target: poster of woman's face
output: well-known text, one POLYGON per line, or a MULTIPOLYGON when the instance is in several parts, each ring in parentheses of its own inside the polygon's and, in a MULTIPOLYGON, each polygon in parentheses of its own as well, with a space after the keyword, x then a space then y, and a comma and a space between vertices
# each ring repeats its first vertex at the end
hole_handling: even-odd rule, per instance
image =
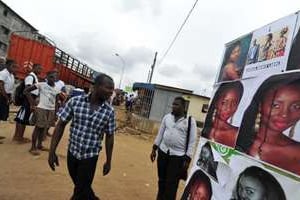
POLYGON ((286 198, 284 190, 280 184, 272 174, 261 168, 256 166, 250 166, 243 170, 239 175, 236 184, 235 188, 234 188, 231 200, 285 200, 286 198))
POLYGON ((237 149, 245 151, 248 154, 258 159, 294 173, 300 175, 300 153, 300 143, 294 139, 295 135, 300 135, 300 129, 295 127, 300 119, 300 72, 295 72, 272 76, 263 82, 256 92, 250 105, 245 112, 239 132, 239 135, 237 141, 237 149))
MULTIPOLYGON (((193 177, 195 171, 206 176, 206 186, 202 183, 198 193, 204 194, 202 198, 207 198, 212 193, 211 199, 221 200, 276 200, 299 199, 300 193, 300 83, 300 13, 292 14, 260 28, 248 35, 226 45, 220 71, 216 78, 213 97, 210 103, 202 132, 202 137, 197 148, 191 173, 193 177), (241 43, 247 44, 249 46, 245 49, 241 43)), ((188 195, 186 199, 192 198, 196 200, 195 196, 197 189, 192 190, 190 185, 195 185, 192 177, 187 185, 188 195)), ((204 180, 203 175, 196 179, 204 180)))
POLYGON ((213 191, 210 179, 209 178, 205 173, 200 170, 198 170, 194 172, 187 185, 181 198, 181 200, 211 200, 213 193, 213 191))
POLYGON ((243 94, 243 86, 240 81, 230 82, 221 84, 217 90, 210 105, 202 133, 203 136, 207 138, 217 142, 231 147, 235 146, 236 139, 237 137, 238 127, 234 126, 232 123, 233 118, 243 94))
MULTIPOLYGON (((191 173, 200 169, 212 180, 212 182, 222 187, 226 184, 228 180, 231 175, 231 170, 228 165, 228 164, 222 154, 218 153, 221 149, 225 149, 229 148, 225 146, 208 140, 205 138, 201 138, 201 143, 200 141, 195 152, 195 157, 193 162, 193 166, 190 170, 191 173)), ((232 148, 229 149, 233 150, 232 148)))
POLYGON ((217 82, 223 81, 227 81, 240 79, 243 72, 247 56, 247 53, 249 48, 252 35, 250 34, 249 34, 238 40, 232 42, 226 45, 225 50, 225 52, 221 66, 220 72, 219 73, 219 77, 217 82))
POLYGON ((211 176, 217 181, 218 180, 216 172, 218 165, 218 161, 217 163, 214 159, 214 156, 212 151, 212 147, 211 147, 209 142, 206 142, 202 147, 200 152, 199 157, 197 161, 197 166, 199 167, 211 176))

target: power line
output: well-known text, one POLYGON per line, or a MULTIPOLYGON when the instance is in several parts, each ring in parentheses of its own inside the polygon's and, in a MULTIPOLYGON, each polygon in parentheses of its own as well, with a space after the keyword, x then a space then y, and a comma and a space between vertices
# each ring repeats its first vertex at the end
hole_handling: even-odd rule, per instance
POLYGON ((175 42, 180 33, 187 21, 194 9, 198 2, 198 0, 196 0, 193 6, 186 17, 184 21, 180 27, 172 41, 166 51, 163 55, 161 59, 160 60, 158 65, 160 65, 163 61, 166 56, 175 42))

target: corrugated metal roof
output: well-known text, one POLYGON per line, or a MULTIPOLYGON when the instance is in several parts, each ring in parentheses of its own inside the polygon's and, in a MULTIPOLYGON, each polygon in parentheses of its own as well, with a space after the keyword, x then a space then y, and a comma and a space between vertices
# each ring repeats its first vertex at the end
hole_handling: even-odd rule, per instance
POLYGON ((193 92, 192 90, 188 90, 180 88, 173 87, 164 85, 157 84, 145 83, 137 82, 133 84, 133 90, 144 89, 152 90, 159 89, 170 91, 181 92, 179 93, 188 94, 192 94, 193 92))

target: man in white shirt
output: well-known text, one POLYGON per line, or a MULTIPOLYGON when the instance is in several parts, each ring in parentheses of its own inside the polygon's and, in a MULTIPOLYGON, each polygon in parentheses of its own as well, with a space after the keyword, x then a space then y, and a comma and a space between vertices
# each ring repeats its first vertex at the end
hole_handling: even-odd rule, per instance
MULTIPOLYGON (((15 72, 16 68, 16 66, 13 60, 6 60, 5 68, 1 71, 0 72, 0 121, 7 121, 9 114, 9 105, 11 102, 11 96, 13 92, 14 88, 14 83, 15 81, 13 73, 15 72)), ((0 140, 5 138, 6 137, 0 136, 0 140)))
POLYGON ((16 68, 16 66, 13 60, 7 60, 6 63, 6 68, 5 68, 1 71, 0 72, 0 121, 6 121, 9 115, 9 105, 11 102, 12 101, 11 96, 14 90, 14 83, 15 81, 13 73, 15 72, 16 68))
MULTIPOLYGON (((31 125, 29 123, 29 118, 32 111, 30 108, 30 104, 28 99, 25 96, 20 109, 19 110, 15 119, 16 123, 15 132, 13 137, 13 141, 15 141, 22 144, 23 143, 27 143, 31 141, 27 138, 24 138, 24 133, 27 125, 31 125)), ((32 68, 32 72, 31 72, 26 76, 24 80, 25 88, 27 88, 39 82, 38 77, 38 76, 42 71, 42 66, 38 64, 34 64, 32 68)), ((36 101, 39 95, 39 93, 38 89, 37 89, 30 92, 31 97, 36 101)))
POLYGON ((57 77, 55 83, 55 89, 61 92, 61 94, 63 94, 62 96, 64 97, 61 102, 60 100, 58 103, 58 107, 59 109, 64 105, 65 101, 67 98, 67 94, 65 85, 64 81, 60 80, 59 78, 60 74, 59 71, 57 71, 56 76, 57 77))
POLYGON ((29 152, 34 155, 39 155, 38 150, 45 150, 42 144, 44 133, 49 127, 54 126, 55 122, 55 111, 57 110, 57 106, 56 102, 59 96, 60 92, 55 88, 56 72, 52 71, 47 73, 47 81, 38 83, 25 89, 24 93, 28 99, 32 110, 34 110, 34 116, 35 128, 32 135, 32 144, 31 148, 29 152), (38 89, 39 93, 39 97, 40 97, 38 105, 36 107, 34 100, 30 94, 30 92, 37 89, 38 89))
POLYGON ((56 78, 57 76, 55 83, 55 88, 60 91, 66 93, 66 90, 64 81, 63 81, 59 79, 60 75, 59 71, 56 71, 56 78))
POLYGON ((193 154, 196 137, 196 131, 197 129, 195 120, 191 118, 190 125, 190 132, 189 141, 187 142, 188 119, 185 115, 185 108, 186 102, 183 97, 176 97, 173 102, 172 107, 172 113, 165 115, 161 123, 160 129, 154 143, 150 157, 151 161, 154 162, 156 158, 156 152, 158 149, 158 156, 157 160, 158 174, 159 181, 158 182, 158 189, 157 200, 175 200, 178 186, 180 178, 180 174, 183 170, 187 170, 193 154), (186 149, 186 145, 188 142, 187 151, 186 149))
MULTIPOLYGON (((61 96, 62 98, 55 103, 57 103, 57 107, 58 107, 57 113, 61 110, 67 98, 66 88, 65 85, 64 81, 60 80, 59 78, 60 74, 59 71, 56 71, 56 78, 55 85, 55 89, 61 92, 61 96)), ((53 136, 49 133, 50 126, 49 128, 45 130, 44 136, 43 138, 45 141, 47 135, 49 137, 53 136)))

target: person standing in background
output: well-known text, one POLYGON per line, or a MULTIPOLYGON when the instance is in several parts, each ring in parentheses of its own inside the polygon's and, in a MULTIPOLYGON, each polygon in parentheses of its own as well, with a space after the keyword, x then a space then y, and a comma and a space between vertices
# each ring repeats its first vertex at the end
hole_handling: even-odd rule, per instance
POLYGON ((173 102, 172 107, 172 112, 164 116, 162 120, 159 132, 155 139, 150 158, 153 163, 156 158, 156 152, 158 151, 157 163, 158 173, 158 189, 157 200, 175 200, 179 182, 180 178, 180 174, 183 170, 187 170, 193 154, 197 133, 197 129, 195 120, 191 118, 190 133, 190 137, 187 143, 188 125, 188 119, 185 114, 186 100, 182 97, 176 97, 173 102), (188 144, 187 151, 186 150, 186 144, 188 144))
POLYGON ((35 128, 32 135, 32 145, 29 151, 32 155, 39 155, 38 150, 44 150, 46 149, 42 146, 42 142, 45 131, 48 127, 54 126, 55 122, 55 112, 57 109, 57 101, 59 97, 60 91, 55 89, 56 71, 51 71, 47 73, 47 81, 38 83, 25 89, 24 93, 27 97, 29 99, 31 110, 34 110, 35 128), (31 97, 30 92, 38 88, 40 96, 39 102, 37 106, 35 106, 35 100, 31 97))
MULTIPOLYGON (((61 109, 62 111, 62 108, 67 98, 66 88, 65 85, 64 81, 63 81, 59 79, 60 75, 59 71, 56 71, 56 75, 55 88, 56 90, 61 92, 60 95, 60 97, 56 103, 57 103, 57 107, 58 109, 56 114, 56 116, 61 109)), ((52 136, 49 132, 50 127, 46 129, 44 135, 43 139, 45 140, 47 136, 50 137, 52 136)))
MULTIPOLYGON (((31 125, 29 123, 29 118, 32 111, 30 107, 30 103, 27 97, 25 96, 24 95, 24 99, 15 119, 16 123, 15 132, 13 137, 13 141, 15 141, 21 144, 30 142, 30 139, 26 138, 24 138, 24 133, 27 125, 31 125)), ((35 84, 39 83, 38 77, 42 71, 42 66, 38 64, 34 64, 32 68, 32 72, 31 72, 24 78, 25 89, 35 84)), ((38 98, 39 94, 39 93, 38 89, 37 89, 30 92, 30 95, 33 99, 36 106, 36 99, 38 98)))
MULTIPOLYGON (((9 106, 12 101, 11 97, 14 89, 14 84, 15 80, 14 77, 14 73, 16 69, 16 66, 13 60, 9 60, 9 58, 6 62, 5 68, 1 71, 0 72, 0 121, 7 121, 9 114, 9 106)), ((0 139, 4 139, 6 137, 0 136, 0 139)))

